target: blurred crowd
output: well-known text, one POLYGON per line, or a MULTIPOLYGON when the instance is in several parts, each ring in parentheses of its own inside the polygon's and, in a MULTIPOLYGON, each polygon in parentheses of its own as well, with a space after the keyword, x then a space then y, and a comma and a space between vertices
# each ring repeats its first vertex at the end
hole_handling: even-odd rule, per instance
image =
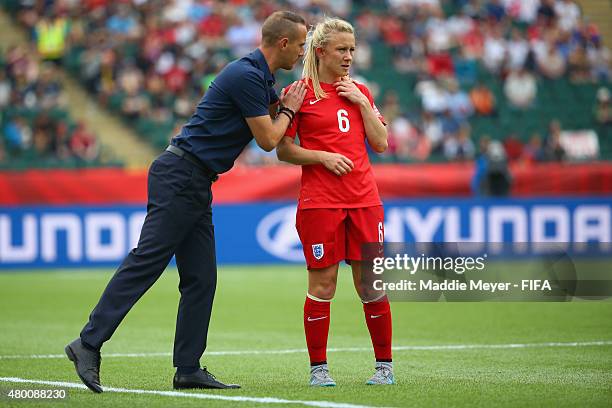
MULTIPOLYGON (((309 23, 314 23, 324 15, 340 16, 354 22, 358 44, 352 75, 362 79, 377 62, 372 60, 378 43, 391 49, 391 63, 397 71, 418 78, 413 92, 418 95, 420 106, 417 112, 407 112, 398 95, 391 90, 377 95, 375 77, 368 81, 389 124, 391 148, 383 160, 424 160, 436 154, 446 160, 471 160, 478 154, 469 120, 475 117, 496 117, 501 102, 519 111, 530 111, 537 97, 538 81, 567 78, 574 83, 602 83, 601 95, 595 102, 594 120, 610 123, 609 91, 606 87, 610 80, 610 50, 603 44, 598 28, 584 18, 574 0, 169 0, 21 0, 15 15, 28 30, 41 58, 50 64, 61 65, 69 60, 76 66, 84 84, 102 104, 113 107, 134 125, 145 121, 170 127, 168 140, 186 120, 214 77, 227 62, 252 50, 259 42, 261 25, 266 16, 278 9, 294 9, 304 15, 309 23), (503 101, 497 100, 489 85, 479 80, 484 74, 503 85, 503 101)), ((508 134, 508 144, 521 144, 521 151, 529 151, 530 144, 550 145, 550 131, 545 135, 520 135, 525 144, 508 134)), ((252 147, 241 160, 248 163, 275 163, 274 157, 252 147)), ((534 154, 533 160, 553 159, 548 154, 534 154)))
POLYGON ((85 162, 95 161, 98 156, 98 145, 96 137, 81 123, 73 123, 65 109, 66 99, 61 83, 58 79, 58 68, 51 63, 44 63, 39 60, 35 51, 26 47, 12 46, 0 55, 0 126, 2 137, 0 137, 0 162, 6 162, 20 158, 34 162, 48 161, 60 165, 63 161, 73 160, 85 162))
MULTIPOLYGON (((599 82, 603 85, 594 104, 596 112, 593 123, 610 123, 609 92, 605 86, 610 80, 610 51, 603 43, 597 27, 582 17, 579 7, 573 0, 457 0, 452 3, 456 12, 449 17, 445 17, 437 1, 414 1, 390 0, 391 11, 384 19, 384 29, 376 22, 380 17, 368 11, 357 17, 357 24, 362 29, 371 27, 369 39, 381 35, 385 42, 393 47, 395 68, 401 72, 414 73, 419 79, 414 90, 421 99, 422 113, 416 118, 401 112, 397 95, 392 92, 385 95, 382 110, 390 121, 394 155, 404 158, 421 160, 436 152, 448 160, 472 160, 478 153, 471 136, 470 117, 494 117, 498 115, 497 105, 502 102, 515 110, 528 112, 533 106, 538 93, 538 81, 568 78, 571 83, 599 82), (488 85, 478 80, 483 77, 492 77, 503 85, 503 101, 498 101, 488 85)), ((556 136, 560 127, 559 120, 551 122, 547 135, 505 135, 503 144, 511 160, 524 159, 528 162, 546 160, 563 160, 564 155, 546 153, 547 149, 562 150, 556 136)))
MULTIPOLYGON (((470 117, 497 117, 496 99, 492 92, 483 84, 477 84, 468 92, 461 90, 453 79, 448 78, 443 81, 423 81, 419 83, 418 90, 423 96, 423 109, 416 116, 403 114, 396 93, 388 92, 383 99, 381 111, 390 124, 389 128, 390 140, 389 149, 383 156, 404 160, 425 160, 434 154, 447 161, 461 161, 472 160, 484 151, 477 148, 472 137, 472 128, 469 121, 470 117)), ((551 120, 545 133, 535 132, 527 136, 511 133, 503 135, 501 142, 510 161, 519 161, 528 164, 545 161, 564 161, 566 157, 558 140, 562 130, 560 119, 551 120)), ((609 90, 602 86, 597 92, 592 113, 594 126, 612 126, 612 107, 609 90)), ((489 141, 493 135, 481 135, 479 142, 489 141)), ((518 87, 529 86, 529 83, 518 83, 518 87)))

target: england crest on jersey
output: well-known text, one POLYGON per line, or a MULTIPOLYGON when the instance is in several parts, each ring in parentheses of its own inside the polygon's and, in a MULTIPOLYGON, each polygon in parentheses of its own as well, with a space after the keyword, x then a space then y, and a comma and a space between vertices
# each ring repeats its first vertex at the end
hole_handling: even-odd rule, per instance
POLYGON ((321 242, 320 244, 313 244, 312 246, 313 256, 318 260, 320 260, 324 255, 324 246, 321 242))

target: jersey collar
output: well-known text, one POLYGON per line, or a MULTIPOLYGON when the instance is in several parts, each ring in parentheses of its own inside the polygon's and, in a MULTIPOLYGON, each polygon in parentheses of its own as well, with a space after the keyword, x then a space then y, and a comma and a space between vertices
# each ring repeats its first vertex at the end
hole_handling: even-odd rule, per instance
POLYGON ((268 64, 263 54, 259 48, 257 48, 246 57, 253 63, 254 67, 255 66, 261 70, 264 74, 264 78, 269 86, 273 86, 275 83, 275 77, 271 72, 269 68, 268 64))

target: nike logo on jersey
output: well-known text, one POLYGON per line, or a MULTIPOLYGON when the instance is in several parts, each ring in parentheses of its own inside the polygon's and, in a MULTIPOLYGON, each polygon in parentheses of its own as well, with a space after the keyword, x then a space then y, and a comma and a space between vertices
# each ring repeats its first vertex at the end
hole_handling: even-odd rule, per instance
POLYGON ((381 315, 372 315, 369 317, 373 319, 383 316, 381 315))
POLYGON ((316 100, 312 100, 308 103, 310 103, 310 105, 312 105, 320 101, 322 99, 318 99, 316 100))
POLYGON ((309 322, 315 321, 317 320, 321 320, 326 318, 329 316, 325 316, 321 317, 315 318, 308 317, 307 320, 309 322))

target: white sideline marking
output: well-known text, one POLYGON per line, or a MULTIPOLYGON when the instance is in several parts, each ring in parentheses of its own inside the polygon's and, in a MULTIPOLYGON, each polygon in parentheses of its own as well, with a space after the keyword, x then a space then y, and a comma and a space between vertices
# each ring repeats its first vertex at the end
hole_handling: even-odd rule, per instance
MULTIPOLYGON (((202 399, 220 400, 236 402, 249 402, 265 404, 294 404, 326 408, 375 408, 368 406, 351 404, 347 403, 339 403, 327 401, 290 400, 271 397, 226 396, 224 395, 170 391, 131 389, 108 387, 102 387, 105 392, 158 395, 169 397, 176 397, 202 399)), ((0 377, 0 382, 36 384, 57 387, 89 390, 85 385, 78 383, 37 380, 26 379, 14 377, 0 377)))
MULTIPOLYGON (((527 343, 493 344, 461 344, 451 345, 397 346, 393 347, 393 351, 433 351, 456 350, 501 349, 545 348, 550 347, 572 347, 605 346, 612 345, 612 340, 602 340, 600 341, 576 342, 561 342, 527 343)), ((308 349, 286 349, 282 350, 256 350, 214 351, 206 352, 204 356, 233 355, 267 355, 288 354, 305 353, 308 349)), ((137 358, 148 357, 167 357, 172 356, 172 352, 153 352, 149 353, 116 353, 102 354, 102 358, 133 357, 137 358)), ((66 358, 66 354, 48 354, 46 355, 0 355, 0 360, 5 359, 57 359, 66 358)), ((371 351, 371 347, 354 347, 352 348, 331 348, 326 351, 330 352, 354 352, 371 351)))

